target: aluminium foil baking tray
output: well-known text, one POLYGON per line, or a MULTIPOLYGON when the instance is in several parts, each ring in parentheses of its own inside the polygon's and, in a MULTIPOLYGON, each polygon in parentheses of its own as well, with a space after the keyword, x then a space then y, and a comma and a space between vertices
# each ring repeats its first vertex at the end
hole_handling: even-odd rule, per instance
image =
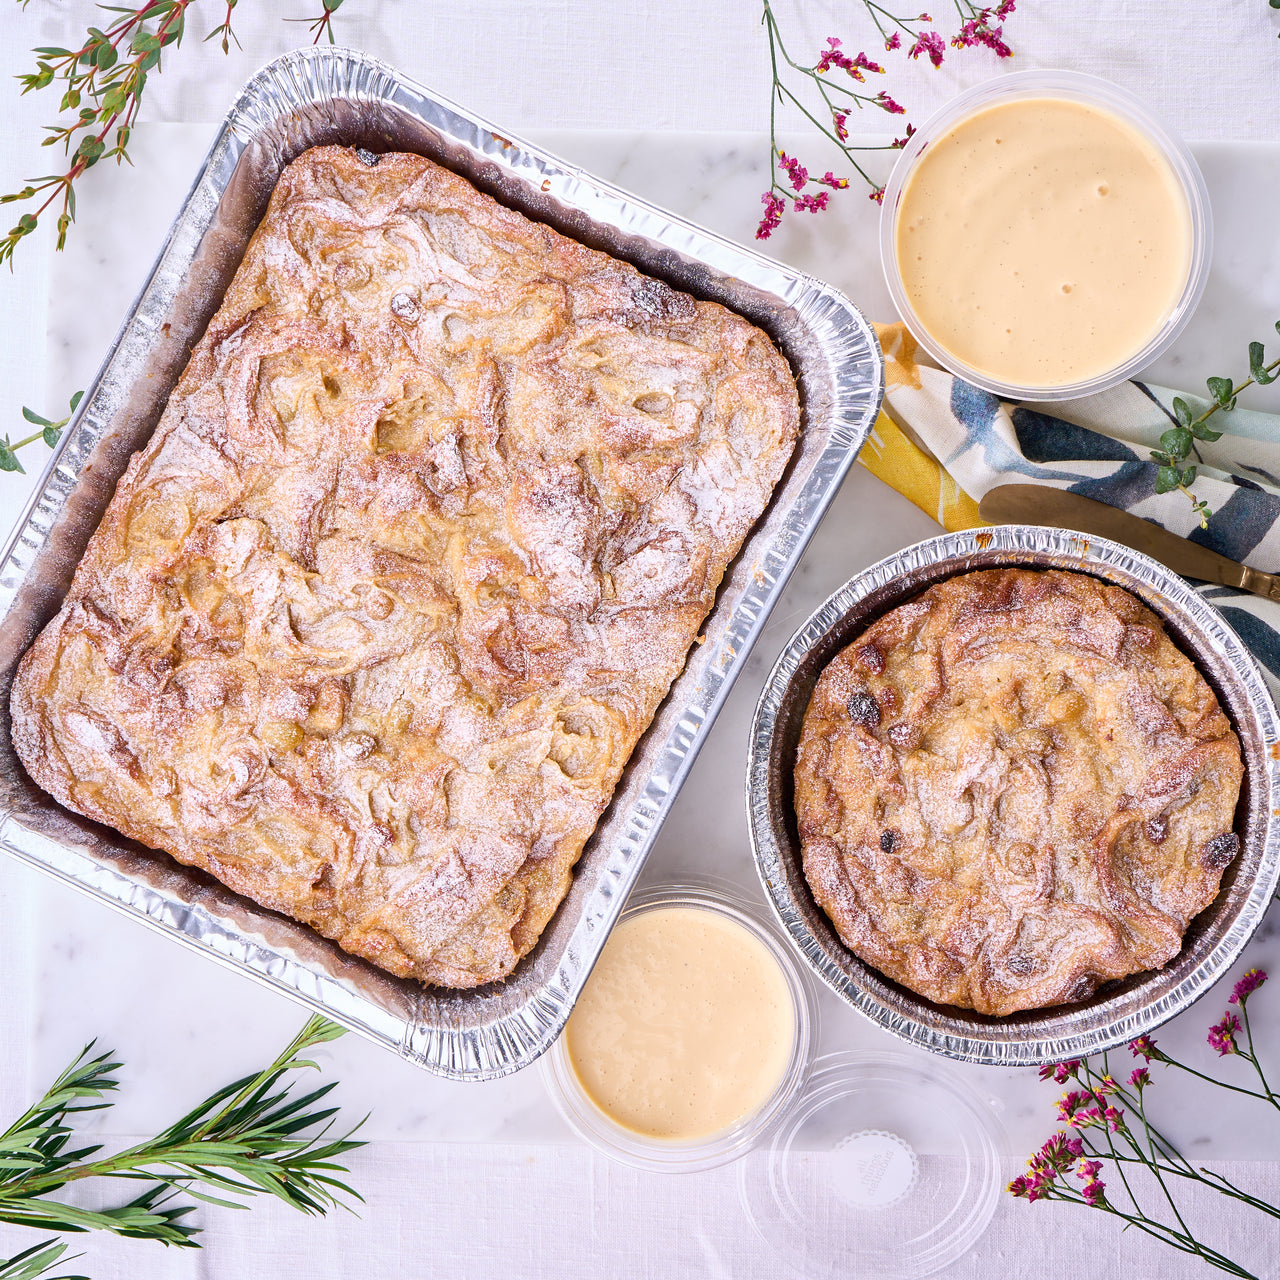
POLYGON ((876 417, 883 391, 883 361, 874 333, 856 308, 834 288, 690 224, 552 157, 357 51, 308 49, 281 56, 252 77, 230 110, 152 271, 0 559, 0 846, 169 935, 284 992, 432 1072, 453 1078, 492 1079, 527 1065, 552 1043, 564 1022, 746 655, 876 417), (349 955, 307 927, 237 896, 212 878, 64 809, 29 781, 10 745, 8 701, 15 665, 40 628, 57 612, 79 560, 132 453, 150 437, 185 363, 221 300, 284 166, 306 148, 327 143, 422 153, 465 177, 503 203, 699 297, 728 305, 769 332, 792 365, 801 393, 801 434, 795 453, 766 510, 724 579, 703 636, 628 764, 614 798, 578 863, 571 890, 537 945, 505 982, 467 991, 424 988, 349 955))
POLYGON ((1107 539, 1038 526, 1012 525, 946 534, 904 549, 862 571, 826 600, 798 630, 779 657, 761 693, 752 727, 747 774, 750 837, 759 875, 784 927, 819 977, 842 999, 876 1023, 918 1047, 970 1062, 1016 1067, 1057 1062, 1118 1047, 1157 1027, 1187 1009, 1230 969, 1263 919, 1280 881, 1280 720, 1258 664, 1216 609, 1176 574, 1139 552, 1107 539), (1086 1002, 994 1017, 931 1002, 877 972, 850 952, 812 896, 803 871, 793 800, 793 770, 801 728, 817 679, 830 660, 878 617, 938 582, 969 571, 1012 566, 1085 572, 1130 591, 1161 618, 1169 635, 1209 681, 1239 738, 1246 769, 1235 824, 1243 849, 1225 871, 1217 898, 1189 923, 1180 953, 1164 967, 1105 984, 1086 1002))

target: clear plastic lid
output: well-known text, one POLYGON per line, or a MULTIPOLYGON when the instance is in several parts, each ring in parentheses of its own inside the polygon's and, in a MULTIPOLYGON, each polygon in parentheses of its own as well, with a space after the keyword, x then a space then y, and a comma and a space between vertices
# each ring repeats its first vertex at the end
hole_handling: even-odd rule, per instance
POLYGON ((771 1142, 739 1161, 739 1188, 744 1210, 755 1231, 791 1273, 812 1280, 838 1280, 865 1275, 889 1280, 930 1275, 958 1259, 977 1242, 994 1213, 1001 1185, 999 1123, 991 1109, 955 1076, 926 1060, 888 1052, 842 1052, 818 1058, 807 1086, 774 1128, 771 1142))

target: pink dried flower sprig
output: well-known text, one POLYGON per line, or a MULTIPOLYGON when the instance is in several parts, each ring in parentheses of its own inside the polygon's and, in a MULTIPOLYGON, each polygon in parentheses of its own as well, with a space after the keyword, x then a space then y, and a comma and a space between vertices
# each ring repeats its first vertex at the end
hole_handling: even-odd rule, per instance
POLYGON ((1148 1034, 1130 1042, 1131 1054, 1143 1062, 1133 1067, 1124 1086, 1111 1074, 1105 1053, 1098 1068, 1088 1059, 1059 1062, 1040 1068, 1040 1079, 1074 1086, 1057 1100, 1057 1120, 1068 1127, 1057 1132, 1029 1159, 1027 1173, 1009 1183, 1008 1192, 1029 1202, 1049 1197, 1097 1208, 1186 1254, 1243 1280, 1258 1280, 1229 1256, 1193 1235, 1175 1196, 1176 1187, 1189 1180, 1267 1216, 1269 1226, 1280 1217, 1280 1208, 1248 1192, 1214 1171, 1192 1164, 1154 1124, 1149 1111, 1152 1061, 1175 1067, 1221 1088, 1246 1095, 1280 1110, 1280 1095, 1269 1086, 1250 1031, 1247 1001, 1267 979, 1264 970, 1251 969, 1236 983, 1228 1000, 1239 1012, 1228 1009, 1207 1035, 1210 1044, 1219 1054, 1243 1057, 1256 1070, 1260 1091, 1208 1075, 1160 1050, 1148 1034), (1125 1165, 1143 1166, 1155 1183, 1134 1179, 1125 1172, 1125 1165), (1116 1179, 1110 1182, 1112 1196, 1101 1176, 1107 1160, 1113 1161, 1116 1179), (1145 1187, 1158 1187, 1154 1209, 1145 1187), (1074 1166, 1075 1180, 1065 1176, 1074 1166))
POLYGON ((827 72, 833 65, 842 68, 856 81, 865 82, 864 70, 876 74, 884 74, 884 68, 870 60, 864 52, 860 52, 852 59, 841 51, 841 40, 835 37, 828 37, 828 48, 822 52, 816 65, 816 71, 820 73, 827 72))
POLYGON ((1069 1078, 1075 1078, 1083 1064, 1082 1060, 1074 1059, 1062 1062, 1044 1065, 1039 1068, 1039 1076, 1042 1081, 1052 1079, 1060 1085, 1065 1084, 1069 1078))
MULTIPOLYGON (((908 122, 905 136, 883 145, 857 146, 850 143, 849 117, 853 111, 873 107, 890 115, 906 115, 906 108, 885 89, 873 94, 861 92, 855 86, 865 85, 869 76, 885 74, 885 67, 863 50, 850 54, 839 37, 830 35, 811 66, 798 63, 787 51, 770 0, 762 0, 763 20, 768 35, 773 78, 771 101, 771 153, 779 166, 763 199, 764 210, 755 235, 767 240, 778 227, 790 201, 791 210, 817 212, 829 207, 829 192, 810 190, 811 184, 835 190, 847 188, 849 179, 826 181, 811 177, 800 161, 786 155, 777 145, 776 109, 779 103, 790 103, 839 149, 854 171, 868 184, 870 201, 882 203, 884 190, 857 160, 855 152, 902 149, 916 130, 908 122), (820 101, 808 105, 782 77, 786 68, 805 79, 820 101), (849 79, 831 73, 843 71, 849 79)), ((945 38, 932 27, 933 19, 927 12, 911 17, 897 16, 875 0, 862 0, 888 52, 904 49, 912 61, 925 56, 935 67, 941 65, 947 48, 945 38)), ((1015 8, 1012 0, 982 8, 966 0, 955 0, 962 23, 960 34, 951 42, 958 48, 983 45, 1008 57, 1000 23, 1015 8)))
POLYGON ((1228 998, 1228 1003, 1234 1005, 1243 1005, 1249 996, 1266 982, 1268 976, 1265 970, 1254 968, 1247 971, 1243 977, 1236 983, 1231 994, 1228 998))
POLYGON ((940 67, 944 60, 946 45, 942 36, 936 31, 929 31, 920 33, 908 51, 908 56, 916 61, 922 54, 926 55, 935 69, 940 67))
POLYGON ((1240 1053, 1235 1038, 1236 1033, 1241 1030, 1241 1023, 1235 1014, 1227 1012, 1219 1022, 1210 1028, 1206 1038, 1208 1043, 1221 1057, 1240 1053))
POLYGON ((1148 1035, 1143 1034, 1131 1042, 1129 1046, 1134 1057, 1142 1056, 1147 1063, 1155 1060, 1163 1060, 1164 1056, 1158 1048, 1155 1041, 1148 1035))
POLYGON ((1000 58, 1011 57, 1013 51, 1003 39, 1003 26, 998 24, 1016 9, 1013 0, 1006 0, 993 7, 980 9, 962 25, 960 32, 951 41, 952 46, 958 49, 981 46, 989 48, 1000 58))

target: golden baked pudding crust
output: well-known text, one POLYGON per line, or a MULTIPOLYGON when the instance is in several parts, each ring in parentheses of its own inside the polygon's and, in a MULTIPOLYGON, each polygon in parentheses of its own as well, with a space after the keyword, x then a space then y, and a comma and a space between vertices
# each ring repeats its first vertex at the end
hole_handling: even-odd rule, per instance
POLYGON ((502 978, 533 945, 569 886, 570 871, 712 605, 717 585, 788 461, 798 429, 798 399, 789 368, 763 332, 722 307, 692 298, 501 206, 449 172, 414 154, 383 155, 373 166, 346 148, 307 151, 285 170, 225 299, 172 395, 151 442, 132 459, 59 612, 24 658, 12 694, 15 747, 34 779, 65 805, 215 875, 236 891, 303 921, 393 973, 462 988, 502 978))
POLYGON ((1165 634, 1160 620, 1128 592, 1080 573, 1002 569, 970 573, 938 584, 878 620, 825 667, 805 715, 794 778, 804 870, 815 898, 855 955, 926 999, 996 1015, 1085 999, 1103 981, 1158 967, 1178 954, 1188 922, 1211 902, 1240 843, 1232 828, 1243 772, 1239 743, 1211 688, 1165 634))

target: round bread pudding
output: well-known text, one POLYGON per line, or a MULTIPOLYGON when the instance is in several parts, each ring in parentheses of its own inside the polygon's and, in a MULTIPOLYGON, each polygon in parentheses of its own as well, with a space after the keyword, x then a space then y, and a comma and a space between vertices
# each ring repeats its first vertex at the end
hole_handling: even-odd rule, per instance
POLYGON ((1241 843, 1232 828, 1243 772, 1239 743, 1211 688, 1165 634, 1160 620, 1128 592, 1079 573, 999 568, 943 581, 879 619, 826 666, 805 715, 795 774, 795 797, 805 874, 816 900, 852 951, 882 973, 929 1000, 996 1015, 1084 1000, 1103 982, 1161 966, 1177 954, 1189 921, 1210 903, 1241 843))

